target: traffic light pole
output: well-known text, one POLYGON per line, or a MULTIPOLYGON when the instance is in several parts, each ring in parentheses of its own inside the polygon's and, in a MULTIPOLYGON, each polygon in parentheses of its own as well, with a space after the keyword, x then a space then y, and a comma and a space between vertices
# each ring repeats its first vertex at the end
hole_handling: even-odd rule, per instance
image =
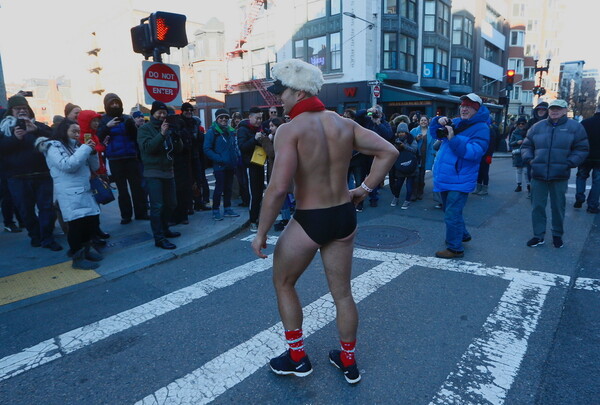
POLYGON ((508 111, 510 103, 510 96, 511 90, 509 89, 506 90, 507 97, 507 101, 504 119, 504 124, 503 137, 506 138, 508 129, 508 123, 507 121, 508 111))
POLYGON ((160 49, 161 48, 156 47, 153 51, 153 58, 154 62, 157 62, 162 63, 162 53, 160 49))

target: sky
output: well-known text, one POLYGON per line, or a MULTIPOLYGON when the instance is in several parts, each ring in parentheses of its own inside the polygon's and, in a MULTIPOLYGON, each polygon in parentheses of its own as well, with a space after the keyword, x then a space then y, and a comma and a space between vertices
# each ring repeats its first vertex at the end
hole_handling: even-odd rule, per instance
MULTIPOLYGON (((186 14, 188 19, 202 23, 214 16, 222 20, 228 16, 228 7, 223 4, 234 0, 168 0, 105 0, 101 2, 88 0, 53 0, 32 2, 24 0, 0 0, 0 45, 5 81, 18 83, 27 78, 51 78, 67 75, 76 69, 74 65, 76 60, 69 51, 70 46, 77 50, 76 43, 84 38, 77 32, 84 32, 81 16, 91 11, 99 13, 98 7, 105 9, 129 2, 136 8, 154 11, 160 10, 186 14), (36 48, 31 44, 40 44, 36 48)), ((590 8, 586 5, 589 0, 570 0, 567 13, 564 17, 571 30, 565 34, 565 44, 569 44, 562 51, 561 61, 586 60, 585 69, 595 68, 600 69, 600 54, 595 45, 595 33, 593 29, 597 23, 597 15, 592 12, 581 12, 590 8)), ((130 41, 130 37, 123 40, 130 41)))

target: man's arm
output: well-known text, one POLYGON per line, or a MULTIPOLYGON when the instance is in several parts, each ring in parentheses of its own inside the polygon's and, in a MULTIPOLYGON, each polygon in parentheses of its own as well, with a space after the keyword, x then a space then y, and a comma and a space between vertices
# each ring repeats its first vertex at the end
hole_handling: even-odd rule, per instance
MULTIPOLYGON (((355 123, 352 123, 354 132, 354 149, 366 155, 375 156, 369 174, 363 182, 368 188, 373 189, 382 182, 397 158, 399 153, 395 147, 389 142, 374 132, 366 129, 355 123)), ((360 186, 350 191, 353 203, 357 204, 365 198, 368 194, 368 190, 360 186)))
MULTIPOLYGON (((295 138, 291 135, 285 125, 279 127, 274 143, 275 157, 272 173, 261 205, 260 218, 257 233, 252 243, 252 247, 256 255, 261 258, 268 257, 260 251, 266 247, 266 241, 267 233, 275 221, 279 213, 285 198, 289 190, 290 184, 297 169, 298 159, 298 155, 295 138)), ((381 139, 375 134, 377 138, 381 139)))

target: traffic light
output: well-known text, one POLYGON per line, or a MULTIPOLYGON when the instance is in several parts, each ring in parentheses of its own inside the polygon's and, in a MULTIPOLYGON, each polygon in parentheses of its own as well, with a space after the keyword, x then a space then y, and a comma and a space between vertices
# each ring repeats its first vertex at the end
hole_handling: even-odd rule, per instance
POLYGON ((514 82, 515 70, 511 69, 509 71, 508 69, 506 73, 507 79, 507 84, 513 84, 514 82))
POLYGON ((151 14, 149 22, 151 31, 151 36, 154 46, 176 47, 179 48, 187 46, 188 42, 185 27, 186 19, 185 15, 159 11, 151 14))
POLYGON ((158 49, 159 53, 169 53, 169 47, 175 47, 179 48, 187 46, 188 42, 185 27, 186 19, 186 15, 158 11, 141 20, 138 26, 131 28, 132 43, 134 52, 143 54, 146 59, 153 54, 154 50, 158 49))

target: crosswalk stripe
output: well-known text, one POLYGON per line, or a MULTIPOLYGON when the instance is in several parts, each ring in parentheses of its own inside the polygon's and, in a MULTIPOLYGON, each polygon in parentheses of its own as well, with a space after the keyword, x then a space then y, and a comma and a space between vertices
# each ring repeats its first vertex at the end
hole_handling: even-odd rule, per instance
POLYGON ((464 404, 503 404, 507 394, 513 383, 527 350, 529 337, 536 328, 550 286, 532 285, 521 280, 510 283, 497 306, 484 323, 479 337, 475 338, 463 355, 457 366, 457 370, 450 373, 439 391, 429 405, 464 404))
POLYGON ((230 286, 239 281, 268 269, 272 267, 272 256, 267 259, 257 259, 189 286, 165 295, 133 308, 85 326, 77 328, 31 347, 25 349, 18 353, 0 359, 0 381, 7 379, 57 359, 65 355, 102 340, 110 336, 174 310, 206 296, 216 290, 230 286))
MULTIPOLYGON (((285 342, 283 338, 283 326, 281 322, 257 334, 245 342, 216 357, 191 373, 177 380, 149 395, 136 403, 140 405, 161 404, 207 404, 266 365, 271 357, 278 355, 285 350, 285 342)), ((399 276, 413 265, 395 262, 381 263, 352 280, 352 289, 355 300, 359 302, 373 293, 383 286, 399 276)), ((304 318, 303 327, 306 338, 318 331, 334 320, 336 312, 331 294, 327 294, 303 308, 304 318)))

